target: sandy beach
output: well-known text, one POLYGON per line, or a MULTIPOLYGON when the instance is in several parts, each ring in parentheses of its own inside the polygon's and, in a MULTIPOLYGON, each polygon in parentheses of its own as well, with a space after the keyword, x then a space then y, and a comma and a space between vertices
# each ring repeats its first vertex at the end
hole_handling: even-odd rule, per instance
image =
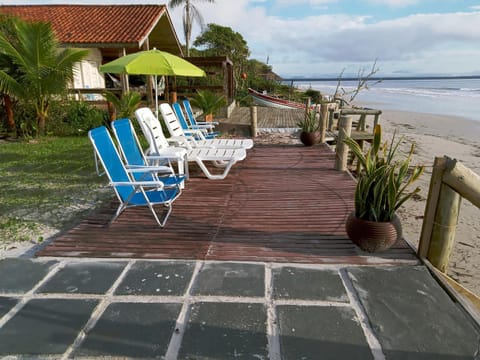
MULTIPOLYGON (((404 147, 408 147, 411 142, 415 142, 416 148, 414 163, 424 164, 426 168, 424 173, 416 185, 421 187, 421 200, 410 200, 401 210, 399 214, 401 218, 405 238, 417 247, 419 239, 433 163, 435 157, 449 156, 458 160, 478 174, 480 174, 480 122, 455 117, 397 111, 384 111, 381 117, 381 122, 385 135, 391 135, 396 130, 398 134, 405 137, 404 147)), ((480 296, 480 220, 480 210, 467 201, 462 199, 458 228, 457 228, 455 245, 453 249, 448 272, 450 276, 475 293, 480 296)))

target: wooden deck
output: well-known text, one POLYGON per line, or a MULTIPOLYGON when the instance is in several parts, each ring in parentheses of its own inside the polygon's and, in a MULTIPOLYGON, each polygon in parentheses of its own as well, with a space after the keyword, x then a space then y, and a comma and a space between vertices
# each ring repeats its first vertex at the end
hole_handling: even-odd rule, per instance
MULTIPOLYGON (((298 130, 297 123, 303 120, 305 115, 304 110, 298 109, 280 109, 258 106, 257 109, 257 126, 259 132, 279 132, 291 131, 298 130)), ((236 107, 230 118, 223 118, 219 120, 221 124, 220 129, 227 133, 231 128, 235 129, 234 133, 244 136, 248 136, 250 132, 251 119, 250 108, 246 107, 236 107)), ((373 138, 373 134, 371 130, 367 131, 354 128, 351 134, 352 138, 358 141, 363 147, 362 143, 371 141, 373 138)), ((327 130, 327 138, 334 139, 327 142, 335 144, 336 135, 337 131, 333 131, 327 130)), ((365 117, 361 125, 365 126, 365 117)))
MULTIPOLYGON (((303 120, 305 115, 305 111, 300 109, 280 109, 258 106, 257 107, 257 125, 259 129, 271 129, 275 128, 282 129, 288 129, 297 128, 297 123, 303 120)), ((230 118, 221 120, 222 123, 228 123, 246 125, 250 126, 251 122, 250 107, 236 107, 230 118)))
POLYGON ((235 166, 225 180, 219 181, 208 180, 195 171, 182 194, 174 204, 172 213, 166 227, 159 228, 146 208, 127 209, 111 226, 106 226, 116 208, 115 202, 83 221, 69 231, 60 236, 35 255, 42 256, 136 258, 163 259, 192 259, 287 262, 330 264, 366 264, 417 263, 417 257, 404 240, 385 253, 372 255, 361 251, 347 238, 344 228, 345 219, 352 208, 355 183, 349 174, 333 170, 334 154, 326 145, 318 145, 311 148, 291 145, 273 146, 257 146, 248 152, 247 159, 235 166))

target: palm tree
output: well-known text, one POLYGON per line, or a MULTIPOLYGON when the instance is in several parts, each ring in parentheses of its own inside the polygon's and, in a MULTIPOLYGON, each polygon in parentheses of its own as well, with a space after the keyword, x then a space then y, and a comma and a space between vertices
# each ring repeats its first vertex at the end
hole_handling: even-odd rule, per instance
MULTIPOLYGON (((16 127, 15 120, 13 114, 13 110, 12 97, 7 92, 2 92, 1 95, 3 100, 3 104, 5 108, 6 117, 7 123, 7 127, 8 131, 16 132, 16 127)), ((2 34, 9 39, 13 39, 13 35, 12 30, 15 26, 16 19, 11 17, 3 16, 0 19, 0 34, 2 34)), ((3 55, 0 51, 0 68, 10 74, 14 77, 19 76, 18 69, 16 65, 9 56, 3 55)))
POLYGON ((88 50, 64 49, 60 48, 50 24, 43 22, 27 22, 20 20, 16 20, 14 25, 13 36, 7 36, 0 32, 0 53, 9 58, 16 67, 16 73, 11 73, 6 69, 0 69, 0 93, 9 95, 33 104, 36 112, 37 122, 37 132, 44 135, 46 120, 48 116, 49 104, 52 98, 59 95, 65 94, 69 83, 73 80, 73 65, 81 60, 88 54, 88 50))
MULTIPOLYGON (((187 58, 190 54, 190 42, 192 30, 192 25, 195 20, 199 24, 203 31, 204 25, 204 21, 202 16, 196 7, 192 4, 192 0, 169 0, 169 6, 173 8, 184 4, 184 10, 182 19, 183 23, 184 33, 186 44, 187 58)), ((201 0, 213 3, 216 1, 214 0, 201 0)))

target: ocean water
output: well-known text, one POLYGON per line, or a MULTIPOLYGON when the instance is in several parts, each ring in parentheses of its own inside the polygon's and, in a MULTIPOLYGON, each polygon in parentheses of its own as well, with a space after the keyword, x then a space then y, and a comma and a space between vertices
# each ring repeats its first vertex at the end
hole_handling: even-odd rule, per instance
MULTIPOLYGON (((376 84, 371 83, 370 88, 362 90, 354 99, 353 104, 362 105, 383 110, 397 110, 436 114, 442 115, 457 116, 473 120, 480 121, 480 79, 476 78, 464 79, 425 79, 412 80, 402 79, 384 80, 376 84)), ((337 81, 295 81, 294 86, 304 89, 312 88, 320 91, 324 94, 333 94, 337 86, 337 81)), ((341 85, 347 92, 356 89, 357 81, 342 81, 341 85)))

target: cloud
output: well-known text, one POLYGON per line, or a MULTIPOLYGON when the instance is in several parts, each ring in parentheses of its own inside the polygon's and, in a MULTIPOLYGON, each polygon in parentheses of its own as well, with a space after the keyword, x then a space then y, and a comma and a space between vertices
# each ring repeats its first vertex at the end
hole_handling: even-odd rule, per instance
POLYGON ((385 5, 391 7, 405 7, 416 4, 421 2, 421 0, 368 0, 370 3, 378 5, 385 5))
POLYGON ((279 0, 275 1, 275 4, 281 6, 289 6, 289 7, 301 5, 309 5, 313 6, 324 5, 338 2, 340 0, 279 0))
MULTIPOLYGON (((229 27, 242 34, 251 50, 251 57, 263 61, 269 57, 273 70, 282 75, 339 73, 343 67, 351 68, 354 73, 362 66, 368 66, 377 58, 380 69, 393 73, 402 71, 419 73, 432 71, 457 72, 460 68, 466 72, 479 71, 476 59, 480 58, 480 26, 480 5, 471 7, 472 12, 418 14, 380 21, 376 21, 367 14, 363 16, 357 16, 345 14, 317 15, 315 11, 310 11, 312 15, 301 19, 288 17, 288 13, 283 17, 271 15, 265 0, 219 0, 214 3, 196 1, 195 5, 204 16, 206 23, 214 23, 229 27)), ((184 43, 182 23, 182 7, 168 9, 180 40, 184 43)), ((289 0, 287 5, 308 7, 308 5, 326 6, 339 0, 289 0)), ((374 3, 396 7, 420 3, 420 0, 365 0, 374 3)), ((284 3, 286 0, 268 1, 275 6, 284 3)), ((195 25, 192 40, 199 34, 200 29, 195 25)), ((116 0, 116 4, 136 1, 116 0)), ((93 0, 84 0, 83 3, 97 3, 93 0)), ((143 0, 142 3, 154 3, 154 0, 143 0)), ((3 0, 4 4, 15 2, 3 0)))
MULTIPOLYGON (((428 65, 428 61, 440 64, 444 62, 441 57, 435 58, 432 54, 448 54, 450 67, 457 52, 477 48, 480 41, 480 12, 435 14, 421 14, 374 22, 370 16, 355 16, 343 14, 309 16, 301 19, 283 18, 269 15, 261 4, 245 0, 240 0, 233 2, 218 1, 214 4, 196 3, 207 21, 230 27, 244 36, 250 48, 252 57, 265 62, 268 56, 275 71, 281 74, 288 74, 338 72, 346 65, 356 67, 367 65, 377 58, 380 66, 392 67, 392 71, 403 70, 393 68, 401 66, 408 69, 410 63, 412 71, 426 71, 435 65, 428 65)), ((458 62, 466 69, 476 67, 474 58, 468 61, 459 57, 458 62)), ((182 34, 180 17, 171 10, 178 33, 182 34)), ((394 5, 394 0, 387 2, 394 5)))

